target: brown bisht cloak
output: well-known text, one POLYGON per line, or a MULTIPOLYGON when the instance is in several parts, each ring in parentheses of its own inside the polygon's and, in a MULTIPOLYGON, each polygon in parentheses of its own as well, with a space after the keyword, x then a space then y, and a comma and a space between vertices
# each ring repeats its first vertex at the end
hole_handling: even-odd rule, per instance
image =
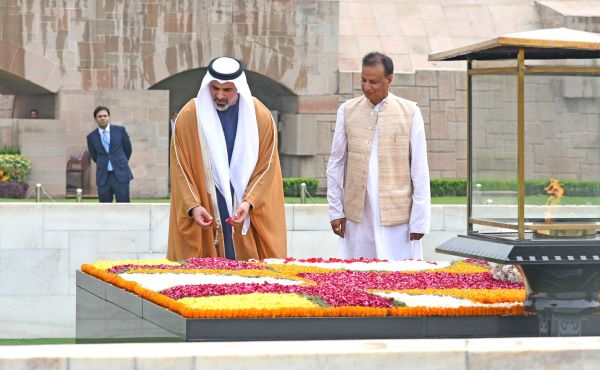
MULTIPOLYGON (((170 156, 171 198, 167 259, 174 261, 180 261, 193 257, 224 257, 223 232, 217 225, 216 218, 212 228, 203 229, 188 215, 188 211, 195 206, 201 205, 215 218, 213 203, 206 185, 204 164, 200 147, 195 101, 191 99, 182 109, 177 118, 171 144, 170 156)), ((253 205, 250 212, 251 222, 247 235, 242 235, 242 225, 234 226, 233 235, 233 243, 237 260, 273 258, 285 258, 287 254, 287 247, 283 190, 281 169, 277 149, 277 131, 269 111, 260 101, 254 99, 258 127, 259 145, 257 163, 248 183, 243 199, 253 205)), ((237 136, 236 143, 245 139, 237 136)))

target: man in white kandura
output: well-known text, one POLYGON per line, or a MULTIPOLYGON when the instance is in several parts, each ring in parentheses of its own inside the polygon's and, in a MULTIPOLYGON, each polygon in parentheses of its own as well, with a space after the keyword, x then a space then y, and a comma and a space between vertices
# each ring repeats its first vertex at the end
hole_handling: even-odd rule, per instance
POLYGON ((416 103, 390 94, 389 88, 393 78, 393 61, 386 55, 374 52, 366 55, 362 62, 361 85, 364 95, 347 101, 340 106, 337 113, 337 119, 331 154, 327 168, 329 213, 333 232, 340 237, 340 257, 345 258, 372 258, 396 260, 411 258, 422 258, 421 238, 430 231, 430 191, 426 144, 423 118, 416 103))

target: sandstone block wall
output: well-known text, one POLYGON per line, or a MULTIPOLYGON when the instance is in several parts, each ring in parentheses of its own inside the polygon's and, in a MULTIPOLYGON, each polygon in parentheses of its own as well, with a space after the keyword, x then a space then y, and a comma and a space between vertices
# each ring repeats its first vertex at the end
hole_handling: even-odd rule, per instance
MULTIPOLYGON (((595 180, 600 174, 600 78, 589 76, 538 76, 527 75, 525 79, 526 177, 534 179, 545 179, 549 178, 595 180)), ((516 76, 477 76, 473 78, 474 89, 473 106, 474 110, 473 151, 475 175, 481 179, 516 179, 517 159, 517 130, 516 76)))

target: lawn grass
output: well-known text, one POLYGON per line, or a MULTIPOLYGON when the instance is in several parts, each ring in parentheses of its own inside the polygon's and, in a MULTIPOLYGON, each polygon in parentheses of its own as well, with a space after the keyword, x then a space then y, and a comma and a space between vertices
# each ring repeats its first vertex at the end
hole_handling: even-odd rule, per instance
MULTIPOLYGON (((325 197, 306 197, 306 204, 327 204, 327 198, 325 197)), ((290 204, 300 204, 301 202, 299 197, 285 197, 285 203, 290 204)))
POLYGON ((0 346, 5 345, 42 345, 65 344, 75 344, 75 338, 37 338, 33 339, 0 339, 0 346))

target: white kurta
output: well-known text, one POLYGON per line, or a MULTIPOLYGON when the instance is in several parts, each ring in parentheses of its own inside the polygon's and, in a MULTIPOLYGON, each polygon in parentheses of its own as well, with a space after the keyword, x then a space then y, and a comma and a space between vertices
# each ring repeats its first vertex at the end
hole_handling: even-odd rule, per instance
MULTIPOLYGON (((416 106, 411 128, 410 146, 411 158, 410 169, 413 186, 413 201, 409 223, 392 226, 381 226, 380 218, 378 172, 378 148, 377 127, 374 131, 374 138, 369 160, 367 191, 362 222, 358 223, 346 219, 345 237, 340 239, 340 258, 360 258, 358 257, 398 260, 410 258, 422 258, 422 252, 421 241, 409 241, 409 233, 417 233, 428 234, 430 227, 430 186, 424 125, 422 114, 416 106)), ((327 167, 328 187, 327 192, 329 207, 330 220, 344 218, 343 202, 344 188, 344 177, 346 169, 347 151, 347 136, 345 130, 344 115, 345 103, 338 108, 335 132, 332 144, 331 156, 327 167)), ((373 108, 376 112, 380 110, 383 100, 373 108)))

